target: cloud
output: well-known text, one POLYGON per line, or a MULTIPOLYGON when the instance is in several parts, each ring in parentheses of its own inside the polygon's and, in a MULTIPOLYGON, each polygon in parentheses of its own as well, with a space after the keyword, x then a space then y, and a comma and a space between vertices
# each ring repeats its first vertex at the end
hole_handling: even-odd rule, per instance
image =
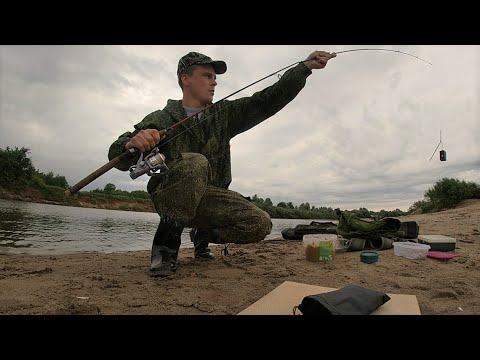
MULTIPOLYGON (((178 99, 182 95, 175 76, 178 59, 189 51, 198 51, 227 62, 228 72, 218 76, 216 101, 290 64, 303 60, 314 50, 339 51, 356 48, 386 48, 407 52, 426 59, 431 65, 409 56, 391 52, 373 51, 341 53, 323 70, 316 70, 308 78, 305 87, 297 97, 281 111, 257 126, 231 140, 233 182, 230 188, 243 194, 271 198, 273 202, 290 201, 298 205, 307 202, 311 205, 350 208, 366 207, 371 210, 400 208, 405 211, 441 178, 450 177, 480 183, 480 136, 479 111, 480 97, 479 46, 374 46, 370 45, 340 46, 305 45, 273 46, 254 45, 238 46, 0 46, 0 147, 29 147, 35 167, 41 171, 64 175, 71 186, 106 163, 109 145, 122 133, 129 131, 150 112, 163 108, 169 98, 178 99), (440 130, 442 134, 441 146, 447 153, 447 162, 439 161, 438 153, 429 161, 440 140, 440 130)), ((84 189, 102 188, 110 181, 123 190, 146 189, 147 175, 132 181, 127 173, 112 169, 84 189)), ((279 78, 275 75, 234 95, 232 99, 250 95, 276 82, 279 78)))

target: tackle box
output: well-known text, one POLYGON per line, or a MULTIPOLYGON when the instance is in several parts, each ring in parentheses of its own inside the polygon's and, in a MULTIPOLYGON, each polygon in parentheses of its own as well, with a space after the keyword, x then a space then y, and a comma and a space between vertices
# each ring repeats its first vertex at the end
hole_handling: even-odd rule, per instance
POLYGON ((456 246, 456 239, 454 238, 442 235, 418 235, 418 243, 421 243, 430 245, 432 251, 454 251, 456 246))

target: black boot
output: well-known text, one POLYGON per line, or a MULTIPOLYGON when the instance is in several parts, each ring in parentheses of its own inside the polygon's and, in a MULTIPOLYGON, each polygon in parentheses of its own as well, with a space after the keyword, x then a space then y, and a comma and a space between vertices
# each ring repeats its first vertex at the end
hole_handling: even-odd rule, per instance
POLYGON ((214 260, 215 258, 214 254, 210 250, 208 247, 209 242, 212 242, 212 237, 213 235, 212 230, 208 229, 200 228, 191 229, 190 234, 191 241, 194 243, 194 248, 195 258, 198 259, 214 260))
POLYGON ((173 219, 165 215, 161 215, 161 220, 154 238, 152 247, 150 268, 151 276, 157 277, 158 276, 169 276, 174 274, 177 268, 176 263, 181 242, 181 235, 184 228, 173 219))

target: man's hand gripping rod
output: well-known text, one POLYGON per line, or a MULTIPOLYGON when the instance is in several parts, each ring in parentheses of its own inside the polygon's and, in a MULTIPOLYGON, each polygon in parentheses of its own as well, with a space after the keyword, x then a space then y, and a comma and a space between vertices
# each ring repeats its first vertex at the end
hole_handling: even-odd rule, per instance
MULTIPOLYGON (((168 169, 165 163, 165 156, 159 152, 158 148, 154 147, 150 154, 143 158, 143 154, 142 152, 136 165, 131 166, 129 170, 131 179, 134 179, 146 173, 151 176, 153 172, 160 171, 167 171, 168 169)), ((131 148, 113 159, 89 175, 76 184, 65 191, 65 196, 71 196, 90 183, 99 177, 119 164, 124 160, 133 157, 137 154, 138 150, 131 148)), ((160 131, 160 136, 165 135, 169 129, 160 131)))

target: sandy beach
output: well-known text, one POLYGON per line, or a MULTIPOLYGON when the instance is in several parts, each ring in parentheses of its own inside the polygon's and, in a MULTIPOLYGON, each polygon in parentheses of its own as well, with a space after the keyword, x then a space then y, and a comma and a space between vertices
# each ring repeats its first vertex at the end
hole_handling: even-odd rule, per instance
POLYGON ((422 315, 453 315, 480 314, 480 203, 480 199, 463 201, 457 208, 430 214, 422 214, 398 218, 402 221, 415 220, 420 228, 420 234, 440 234, 456 238, 456 253, 460 256, 449 260, 426 259, 412 260, 394 255, 393 249, 379 251, 379 261, 371 265, 360 262, 360 252, 337 253, 331 262, 313 263, 305 260, 305 251, 301 241, 272 240, 250 245, 230 244, 228 257, 221 254, 222 246, 211 247, 218 259, 210 262, 193 260, 193 249, 180 249, 178 272, 169 278, 153 278, 148 274, 150 251, 106 254, 96 253, 49 256, 0 255, 0 314, 47 314, 184 315, 234 315, 246 308, 285 281, 290 281, 327 287, 339 288, 352 284, 388 293, 416 295, 422 315))

